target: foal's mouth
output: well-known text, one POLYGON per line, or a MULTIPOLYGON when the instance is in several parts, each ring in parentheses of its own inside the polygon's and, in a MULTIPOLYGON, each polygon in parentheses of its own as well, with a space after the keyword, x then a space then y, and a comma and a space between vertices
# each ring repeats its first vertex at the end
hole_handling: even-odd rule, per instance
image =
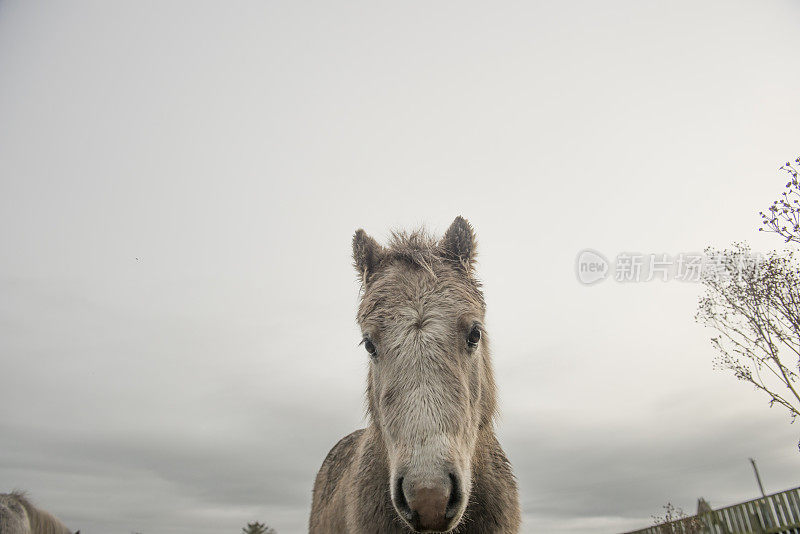
POLYGON ((396 478, 393 485, 392 499, 395 509, 404 522, 416 532, 425 533, 444 533, 452 531, 458 525, 462 518, 465 506, 465 497, 458 475, 449 472, 447 480, 440 484, 421 484, 402 476, 396 478))

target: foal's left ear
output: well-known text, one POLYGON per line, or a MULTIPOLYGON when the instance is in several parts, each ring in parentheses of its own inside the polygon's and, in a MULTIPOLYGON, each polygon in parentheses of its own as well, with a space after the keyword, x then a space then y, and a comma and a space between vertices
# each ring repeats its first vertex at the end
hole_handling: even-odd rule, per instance
POLYGON ((477 253, 477 243, 474 231, 470 223, 461 216, 457 216, 454 221, 446 232, 439 244, 444 256, 463 268, 466 272, 470 272, 475 261, 477 253))

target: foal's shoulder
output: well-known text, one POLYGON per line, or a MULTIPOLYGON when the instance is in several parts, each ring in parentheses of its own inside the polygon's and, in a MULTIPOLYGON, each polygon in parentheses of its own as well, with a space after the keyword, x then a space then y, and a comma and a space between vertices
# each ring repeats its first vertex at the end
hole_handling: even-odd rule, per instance
POLYGON ((354 450, 356 449, 359 439, 363 434, 366 429, 359 429, 341 439, 329 452, 323 463, 323 468, 327 467, 329 471, 337 471, 342 469, 351 463, 354 450))
MULTIPOLYGON (((352 463, 360 438, 363 434, 365 429, 359 429, 344 437, 331 449, 323 462, 318 474, 315 486, 321 490, 327 492, 332 492, 345 471, 352 463), (319 488, 320 485, 325 486, 325 488, 319 488)), ((315 487, 315 493, 318 491, 315 487)))

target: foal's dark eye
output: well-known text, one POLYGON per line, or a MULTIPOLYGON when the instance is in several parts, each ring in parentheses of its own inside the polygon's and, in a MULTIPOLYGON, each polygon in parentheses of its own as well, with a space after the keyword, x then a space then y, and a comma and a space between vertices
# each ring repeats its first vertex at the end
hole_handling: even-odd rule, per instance
POLYGON ((476 348, 481 338, 481 332, 480 327, 476 325, 472 327, 472 328, 467 337, 467 343, 470 348, 476 348))
POLYGON ((365 348, 370 355, 370 356, 375 357, 377 353, 377 350, 375 346, 369 339, 365 339, 363 343, 365 348))

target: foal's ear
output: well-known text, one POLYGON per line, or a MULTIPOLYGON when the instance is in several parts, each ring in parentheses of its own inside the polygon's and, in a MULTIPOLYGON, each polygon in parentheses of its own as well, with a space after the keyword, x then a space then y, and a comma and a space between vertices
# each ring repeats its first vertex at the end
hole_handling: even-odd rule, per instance
POLYGON ((383 249, 374 238, 370 237, 363 229, 358 229, 355 233, 353 239, 353 254, 354 266, 359 275, 362 283, 366 283, 370 275, 374 273, 380 262, 383 256, 383 249))
POLYGON ((475 260, 477 253, 477 243, 474 231, 470 223, 461 216, 457 216, 454 221, 444 235, 439 245, 445 257, 453 261, 458 265, 462 267, 465 271, 470 272, 475 260))

